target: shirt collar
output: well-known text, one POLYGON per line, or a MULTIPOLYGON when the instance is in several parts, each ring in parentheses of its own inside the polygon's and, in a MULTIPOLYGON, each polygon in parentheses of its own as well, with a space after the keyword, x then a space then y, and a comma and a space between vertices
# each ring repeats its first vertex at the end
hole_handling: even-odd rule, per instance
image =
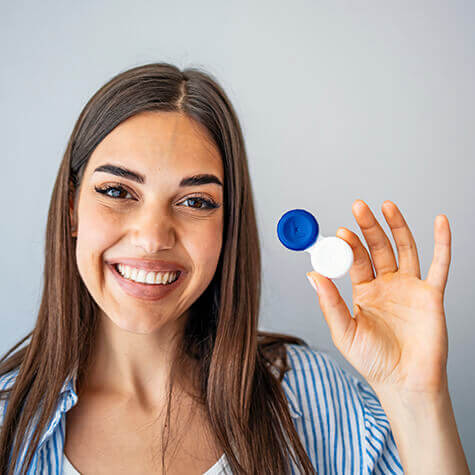
MULTIPOLYGON (((47 425, 40 439, 38 447, 41 448, 46 439, 51 436, 62 417, 62 414, 70 410, 78 401, 78 396, 76 390, 77 366, 75 366, 65 379, 60 394, 56 409, 51 419, 47 425)), ((40 413, 36 412, 35 417, 40 413)))
POLYGON ((77 390, 76 385, 78 369, 77 365, 75 365, 67 377, 66 377, 61 390, 59 394, 63 395, 63 393, 69 393, 76 397, 77 399, 77 390))

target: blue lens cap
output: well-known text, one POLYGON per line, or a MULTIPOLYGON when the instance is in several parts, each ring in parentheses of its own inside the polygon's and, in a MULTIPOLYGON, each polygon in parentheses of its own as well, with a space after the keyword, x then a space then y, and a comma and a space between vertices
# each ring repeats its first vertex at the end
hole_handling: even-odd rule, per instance
POLYGON ((280 219, 277 226, 277 232, 279 239, 283 245, 289 249, 297 251, 305 250, 316 242, 319 232, 319 226, 317 221, 313 215, 304 209, 294 209, 285 213, 280 219))

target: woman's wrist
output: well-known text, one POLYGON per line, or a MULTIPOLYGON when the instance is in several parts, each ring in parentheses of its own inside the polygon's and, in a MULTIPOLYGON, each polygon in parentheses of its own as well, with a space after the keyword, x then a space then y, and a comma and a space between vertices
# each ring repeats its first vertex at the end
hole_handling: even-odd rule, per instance
POLYGON ((402 393, 380 390, 378 396, 381 404, 388 418, 396 443, 405 474, 443 474, 464 475, 470 473, 457 427, 448 387, 439 392, 432 394, 402 393))

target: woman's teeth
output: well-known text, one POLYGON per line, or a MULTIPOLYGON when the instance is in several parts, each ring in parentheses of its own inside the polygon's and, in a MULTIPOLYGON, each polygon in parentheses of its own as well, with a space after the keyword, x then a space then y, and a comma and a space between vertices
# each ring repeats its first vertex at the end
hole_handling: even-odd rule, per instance
POLYGON ((125 278, 136 282, 149 284, 156 285, 166 285, 171 283, 177 279, 179 272, 157 272, 147 271, 143 269, 139 269, 128 266, 121 264, 115 264, 116 268, 121 275, 125 278))

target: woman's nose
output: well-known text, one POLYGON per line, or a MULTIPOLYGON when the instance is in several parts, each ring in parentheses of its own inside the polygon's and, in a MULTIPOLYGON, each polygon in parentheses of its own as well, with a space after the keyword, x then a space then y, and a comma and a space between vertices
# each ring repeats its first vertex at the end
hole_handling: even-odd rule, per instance
POLYGON ((132 234, 132 244, 136 246, 141 247, 148 253, 153 254, 160 250, 173 248, 176 238, 176 233, 171 218, 167 216, 158 216, 156 215, 152 217, 144 217, 138 221, 132 234))

